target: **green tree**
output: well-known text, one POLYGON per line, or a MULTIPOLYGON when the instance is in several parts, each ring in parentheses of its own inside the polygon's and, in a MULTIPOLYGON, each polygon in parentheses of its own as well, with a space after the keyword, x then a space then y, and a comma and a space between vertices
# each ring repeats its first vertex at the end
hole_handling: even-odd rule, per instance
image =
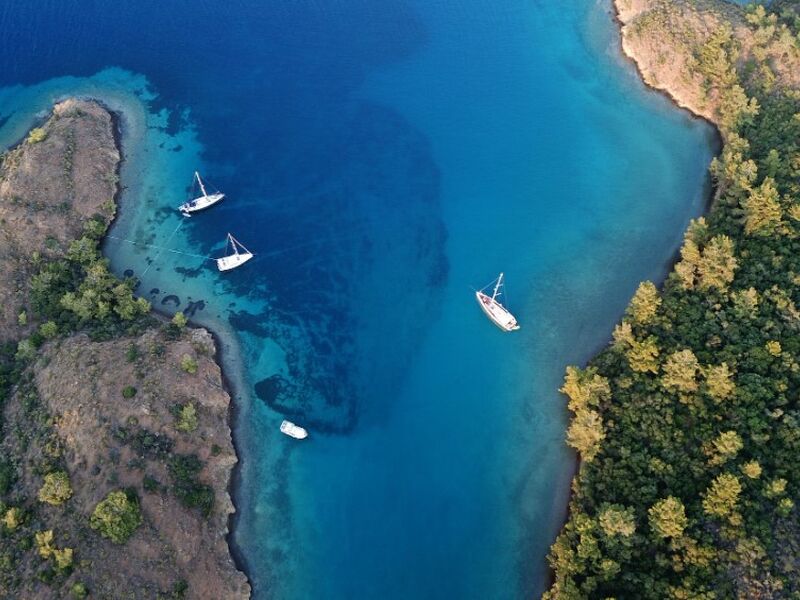
POLYGON ((626 354, 630 366, 633 371, 641 373, 647 372, 658 373, 658 361, 659 351, 656 338, 654 336, 650 336, 642 341, 634 340, 626 354))
POLYGON ((735 457, 744 445, 742 440, 738 433, 734 431, 728 431, 720 433, 713 441, 712 444, 713 449, 710 461, 712 465, 720 465, 735 457))
POLYGON ((707 393, 717 402, 721 402, 731 397, 735 390, 735 384, 733 381, 733 376, 726 362, 724 362, 719 365, 706 367, 704 371, 707 393))
POLYGON ((634 512, 633 508, 627 508, 617 504, 607 505, 599 512, 598 520, 601 528, 608 537, 618 536, 629 537, 633 535, 636 529, 634 512))
POLYGON ((661 300, 658 291, 653 283, 648 280, 639 284, 636 292, 633 297, 627 310, 627 314, 636 324, 643 325, 651 323, 654 319, 661 304, 661 300))
POLYGON ((675 391, 681 393, 691 393, 698 389, 697 375, 700 368, 699 362, 691 350, 686 349, 673 353, 668 357, 663 366, 662 385, 669 391, 675 391))
POLYGON ((734 255, 734 241, 726 235, 719 235, 712 238, 707 246, 703 249, 702 257, 698 266, 699 286, 702 291, 714 288, 724 291, 733 280, 738 263, 734 255))
POLYGON ((650 527, 656 535, 662 538, 678 538, 681 536, 688 525, 688 519, 685 512, 685 508, 682 502, 673 495, 659 501, 648 509, 650 527))
POLYGON ((703 509, 708 516, 727 517, 735 510, 742 488, 741 484, 736 476, 729 473, 723 473, 716 477, 706 492, 703 502, 703 509))
POLYGON ((579 409, 599 406, 600 402, 609 398, 611 393, 608 379, 597 374, 597 369, 593 368, 583 370, 570 365, 566 370, 565 380, 560 392, 568 396, 569 400, 569 409, 575 412, 579 409))
POLYGON ((576 413, 571 422, 567 432, 567 443, 578 451, 583 459, 588 462, 592 461, 600 450, 600 444, 605 437, 605 432, 602 420, 598 412, 590 409, 581 409, 576 413))
POLYGON ((90 519, 90 526, 105 537, 118 544, 124 544, 140 525, 142 521, 138 501, 128 497, 124 491, 111 491, 95 508, 90 519))
POLYGON ((779 194, 773 178, 767 177, 759 187, 752 190, 747 198, 742 201, 742 205, 745 215, 745 232, 750 235, 769 235, 773 233, 780 222, 782 213, 779 201, 779 194))

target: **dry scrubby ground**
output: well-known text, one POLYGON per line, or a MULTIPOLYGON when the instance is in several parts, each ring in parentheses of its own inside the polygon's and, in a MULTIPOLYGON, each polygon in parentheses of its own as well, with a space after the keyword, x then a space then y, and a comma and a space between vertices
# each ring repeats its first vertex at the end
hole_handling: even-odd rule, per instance
POLYGON ((22 332, 17 325, 18 315, 24 305, 31 276, 35 271, 37 254, 44 259, 61 255, 70 241, 79 237, 83 222, 96 213, 113 214, 117 179, 116 171, 120 156, 115 144, 110 114, 96 103, 69 99, 55 106, 52 117, 40 128, 45 138, 35 143, 25 142, 5 154, 0 169, 0 341, 16 337, 22 332))
MULTIPOLYGON (((226 541, 228 519, 234 508, 226 491, 236 459, 228 424, 230 398, 224 389, 211 335, 203 329, 187 329, 156 322, 141 334, 98 342, 81 333, 55 339, 43 345, 2 407, 1 461, 13 465, 16 477, 7 493, 0 498, 0 520, 10 506, 21 509, 22 522, 12 527, 0 524, 0 598, 65 598, 75 583, 84 583, 92 598, 247 598, 250 591, 246 578, 234 565, 226 541), (112 543, 88 525, 93 508, 111 491, 122 489, 138 496, 143 522, 124 545, 112 543), (46 474, 57 470, 67 470, 73 494, 62 506, 51 506, 36 499, 46 474), (35 533, 53 529, 55 548, 73 548, 72 568, 58 570, 36 550, 35 533), (168 465, 189 456, 198 457, 189 479, 179 481, 168 465), (188 506, 179 484, 189 494, 200 491, 200 506, 188 506)), ((32 332, 35 318, 19 319, 19 314, 28 304, 29 280, 46 261, 62 257, 69 243, 80 236, 87 219, 100 213, 106 223, 113 215, 120 156, 114 139, 112 115, 95 102, 68 100, 56 105, 52 117, 17 147, 4 155, 0 171, 0 342, 16 342, 32 332)))

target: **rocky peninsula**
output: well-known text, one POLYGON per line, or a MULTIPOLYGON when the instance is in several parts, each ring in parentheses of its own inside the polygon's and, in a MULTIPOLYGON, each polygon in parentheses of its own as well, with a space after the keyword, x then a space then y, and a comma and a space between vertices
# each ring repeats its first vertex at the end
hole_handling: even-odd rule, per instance
POLYGON ((99 251, 99 243, 115 213, 120 157, 113 116, 97 102, 69 99, 56 105, 51 116, 16 147, 3 155, 0 170, 0 386, 2 433, 0 444, 0 598, 247 598, 251 592, 246 577, 235 566, 227 542, 229 516, 235 511, 227 491, 236 458, 228 421, 231 399, 224 386, 212 336, 204 329, 190 328, 180 313, 171 323, 151 314, 149 303, 133 296, 134 282, 115 279, 99 251))
POLYGON ((800 1, 784 0, 744 7, 719 0, 615 0, 624 51, 636 64, 644 81, 718 127, 723 141, 722 153, 710 165, 715 187, 714 201, 707 216, 691 221, 677 262, 660 291, 652 282, 642 282, 613 334, 613 342, 584 368, 568 367, 562 390, 574 416, 566 440, 581 456, 567 523, 550 551, 555 580, 545 599, 630 598, 654 599, 789 598, 800 596, 800 478, 800 402, 800 132, 800 1))

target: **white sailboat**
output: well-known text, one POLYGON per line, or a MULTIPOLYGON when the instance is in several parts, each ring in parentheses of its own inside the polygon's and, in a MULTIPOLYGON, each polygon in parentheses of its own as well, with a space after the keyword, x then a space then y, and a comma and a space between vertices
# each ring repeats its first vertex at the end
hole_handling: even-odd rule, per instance
POLYGON ((283 420, 280 426, 280 431, 286 435, 292 437, 296 439, 304 439, 308 436, 308 432, 303 428, 287 420, 283 420))
POLYGON ((500 291, 503 284, 504 273, 500 273, 499 278, 485 287, 484 291, 494 283, 494 289, 491 296, 487 295, 483 290, 476 291, 476 297, 479 304, 485 313, 498 327, 507 332, 518 330, 520 327, 515 318, 497 299, 502 292, 500 291))
POLYGON ((203 210, 219 202, 225 197, 224 194, 219 192, 208 194, 205 186, 197 170, 194 174, 196 180, 199 185, 202 195, 181 205, 178 209, 184 216, 191 216, 191 213, 203 210))
POLYGON ((216 259, 217 266, 220 271, 227 271, 239 267, 255 256, 249 251, 228 232, 226 248, 227 253, 229 245, 232 249, 232 253, 220 258, 216 259))

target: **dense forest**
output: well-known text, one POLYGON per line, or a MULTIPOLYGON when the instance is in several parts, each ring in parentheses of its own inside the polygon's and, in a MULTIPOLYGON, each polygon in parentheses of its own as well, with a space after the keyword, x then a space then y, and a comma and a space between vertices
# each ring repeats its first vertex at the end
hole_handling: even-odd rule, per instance
MULTIPOLYGON (((672 10, 671 31, 684 36, 691 60, 692 75, 699 78, 724 142, 722 153, 710 166, 716 189, 712 210, 689 225, 677 263, 660 291, 650 282, 641 283, 607 347, 584 368, 568 367, 562 391, 573 414, 566 441, 581 455, 568 520, 550 553, 555 582, 544 598, 650 598, 655 599, 800 598, 800 247, 800 93, 775 65, 796 59, 800 45, 800 1, 774 2, 769 10, 756 4, 741 10, 700 0, 660 4, 660 10, 672 10), (731 21, 705 35, 696 35, 685 16, 713 10, 731 21)), ((652 22, 668 13, 648 15, 652 22)))

